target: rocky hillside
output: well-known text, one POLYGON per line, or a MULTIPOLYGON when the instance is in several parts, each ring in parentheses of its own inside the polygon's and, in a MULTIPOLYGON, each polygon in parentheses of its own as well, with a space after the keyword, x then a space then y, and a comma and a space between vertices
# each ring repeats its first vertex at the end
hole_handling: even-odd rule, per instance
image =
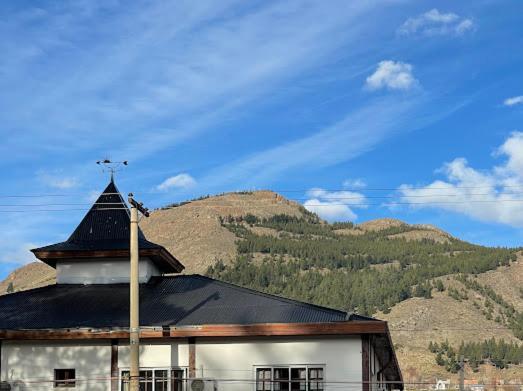
POLYGON ((34 262, 17 269, 10 273, 7 278, 0 283, 0 295, 11 291, 17 291, 31 289, 56 283, 56 275, 54 269, 41 262, 34 262))
MULTIPOLYGON (((448 342, 457 348, 462 341, 481 341, 494 337, 521 344, 517 323, 523 308, 523 257, 516 250, 487 248, 466 243, 431 225, 410 225, 396 219, 381 219, 360 223, 327 224, 298 205, 269 190, 226 194, 185 203, 178 206, 154 211, 149 219, 142 220, 141 227, 149 239, 166 247, 185 265, 187 273, 205 273, 239 284, 324 305, 375 315, 389 321, 400 362, 407 379, 413 380, 456 377, 435 361, 435 355, 428 350, 428 342, 448 342)), ((54 283, 54 270, 40 263, 32 263, 15 271, 0 284, 0 292, 21 290, 54 283)), ((523 378, 522 366, 508 364, 508 369, 500 369, 486 363, 467 376, 490 380, 497 377, 514 379, 523 378)))
MULTIPOLYGON (((450 378, 457 380, 456 374, 450 374, 442 367, 435 365, 435 356, 428 351, 427 346, 430 341, 439 343, 447 340, 454 346, 458 347, 462 341, 481 341, 494 338, 521 344, 512 331, 496 322, 495 316, 490 319, 483 313, 482 308, 486 298, 483 294, 468 288, 451 275, 440 278, 446 289, 441 292, 434 290, 431 299, 419 298, 411 298, 395 305, 387 315, 381 312, 375 316, 388 321, 398 356, 405 377, 414 382, 431 378, 450 378), (449 288, 462 292, 460 300, 449 296, 449 288)), ((519 311, 523 311, 523 298, 520 290, 523 285, 523 256, 519 253, 518 260, 505 267, 479 274, 476 279, 482 285, 491 287, 495 292, 499 292, 504 300, 512 304, 519 311)), ((523 365, 501 370, 489 365, 482 365, 476 373, 471 367, 466 368, 466 377, 481 380, 487 383, 492 383, 494 379, 520 379, 523 375, 523 365)), ((499 313, 499 305, 494 304, 499 313)))
MULTIPOLYGON (((238 217, 250 214, 262 217, 268 217, 279 214, 285 214, 302 218, 304 210, 299 204, 288 200, 276 193, 269 191, 232 193, 211 197, 185 203, 179 207, 159 209, 152 212, 150 218, 141 220, 140 226, 147 238, 156 243, 163 245, 185 265, 185 273, 205 273, 208 267, 214 264, 218 259, 227 263, 233 261, 237 256, 236 243, 236 236, 221 225, 220 218, 238 217)), ((13 271, 4 281, 0 282, 0 294, 5 293, 11 283, 15 291, 34 288, 54 283, 55 279, 54 269, 40 262, 34 262, 13 271)))
POLYGON ((303 216, 303 208, 298 204, 288 200, 276 193, 269 191, 232 193, 203 199, 187 203, 179 207, 154 211, 150 218, 142 220, 141 227, 147 237, 154 242, 163 245, 185 265, 187 273, 205 273, 208 267, 213 264, 219 259, 227 263, 235 259, 237 254, 236 247, 236 236, 221 225, 220 218, 244 216, 250 214, 263 218, 279 214, 285 214, 299 217, 303 216))

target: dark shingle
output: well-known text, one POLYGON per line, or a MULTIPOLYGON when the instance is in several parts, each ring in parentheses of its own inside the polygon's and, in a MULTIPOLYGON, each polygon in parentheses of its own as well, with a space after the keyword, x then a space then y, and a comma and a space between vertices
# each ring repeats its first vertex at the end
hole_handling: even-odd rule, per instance
MULTIPOLYGON (((181 326, 209 324, 301 323, 331 322, 348 320, 345 312, 296 301, 243 288, 199 275, 181 275, 172 277, 153 277, 149 283, 140 286, 140 322, 142 326, 181 326)), ((72 285, 61 284, 0 296, 0 329, 49 329, 87 327, 97 328, 116 327, 128 327, 129 309, 129 284, 87 285, 72 285)))
MULTIPOLYGON (((99 197, 74 231, 67 240, 67 241, 31 250, 35 252, 42 251, 75 251, 108 250, 121 250, 129 248, 130 232, 130 217, 128 208, 116 186, 112 180, 103 192, 99 197)), ((140 248, 161 248, 161 246, 148 241, 139 228, 139 244, 140 248)))
MULTIPOLYGON (((71 235, 66 241, 31 250, 36 257, 52 267, 56 267, 57 259, 91 259, 103 257, 127 257, 130 245, 130 215, 126 203, 112 180, 71 235), (101 252, 112 252, 112 254, 105 254, 101 252), (92 252, 98 252, 98 255, 93 255, 92 252)), ((180 272, 184 267, 179 261, 162 246, 148 241, 139 228, 138 235, 140 254, 151 258, 162 272, 167 273, 180 272)))

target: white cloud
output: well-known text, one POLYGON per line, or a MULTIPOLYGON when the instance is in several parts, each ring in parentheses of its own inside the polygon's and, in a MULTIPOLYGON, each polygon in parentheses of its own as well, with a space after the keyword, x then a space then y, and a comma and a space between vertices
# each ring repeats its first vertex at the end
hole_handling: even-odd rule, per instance
POLYGON ((508 98, 504 100, 503 104, 506 106, 512 106, 523 103, 523 95, 519 96, 517 96, 508 98))
POLYGON ((506 180, 514 176, 523 181, 523 132, 514 132, 496 151, 498 155, 504 155, 508 157, 508 159, 505 165, 500 167, 496 167, 496 171, 499 175, 503 175, 506 180))
POLYGON ((452 12, 446 13, 442 13, 435 8, 416 17, 407 19, 398 30, 399 35, 412 35, 417 34, 425 36, 448 35, 460 36, 475 29, 475 24, 473 20, 468 18, 464 18, 452 12))
POLYGON ((389 60, 385 60, 380 62, 375 72, 366 78, 366 85, 368 89, 375 90, 385 88, 393 90, 408 90, 416 86, 418 82, 414 77, 412 73, 413 68, 411 64, 401 62, 397 62, 389 60))
POLYGON ((455 30, 456 34, 461 35, 465 33, 474 29, 474 22, 470 19, 464 19, 466 20, 462 20, 456 27, 455 30))
POLYGON ((303 204, 306 209, 317 214, 322 218, 328 221, 352 221, 357 219, 357 216, 353 209, 358 208, 366 208, 365 202, 366 198, 362 193, 347 191, 340 191, 330 192, 320 188, 314 188, 307 191, 308 200, 303 204))
MULTIPOLYGON (((67 219, 66 215, 62 213, 46 213, 34 212, 27 212, 18 213, 3 213, 0 223, 0 232, 2 232, 2 251, 0 254, 0 272, 4 264, 13 266, 28 263, 35 260, 34 256, 29 250, 46 244, 59 242, 65 240, 67 237, 52 235, 51 233, 55 227, 53 224, 63 218, 67 219)), ((59 224, 63 224, 62 220, 59 224)))
POLYGON ((0 262, 9 264, 22 265, 32 262, 37 261, 33 254, 30 250, 39 247, 36 243, 23 243, 17 246, 19 247, 13 249, 9 251, 4 252, 0 258, 0 262))
POLYGON ((365 188, 367 184, 366 183, 365 181, 359 178, 355 179, 348 179, 343 182, 342 185, 344 188, 357 189, 365 188))
POLYGON ((193 177, 186 173, 182 173, 168 178, 163 182, 157 186, 157 190, 166 191, 172 189, 186 189, 196 185, 196 181, 193 177))
POLYGON ((78 187, 80 183, 76 177, 66 176, 58 172, 54 173, 48 173, 40 170, 37 174, 39 181, 50 187, 63 190, 78 187))
POLYGON ((86 200, 91 203, 93 203, 99 198, 101 193, 102 193, 102 190, 91 190, 87 192, 87 195, 86 200))
POLYGON ((495 166, 487 170, 479 170, 471 167, 465 158, 457 158, 443 166, 441 172, 446 176, 445 180, 438 180, 424 187, 414 187, 410 185, 403 185, 398 189, 401 202, 411 203, 411 208, 435 208, 464 214, 480 221, 500 223, 516 227, 523 227, 523 132, 513 132, 497 150, 497 155, 505 156, 506 160, 500 165, 495 166))

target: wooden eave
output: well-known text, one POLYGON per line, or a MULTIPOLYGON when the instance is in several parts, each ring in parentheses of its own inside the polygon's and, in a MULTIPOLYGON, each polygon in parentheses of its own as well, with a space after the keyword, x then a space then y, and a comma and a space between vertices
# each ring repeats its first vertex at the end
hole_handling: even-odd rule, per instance
MULTIPOLYGON (((388 334, 387 322, 379 321, 349 321, 347 322, 310 323, 275 323, 244 325, 229 324, 219 325, 173 326, 169 327, 168 338, 207 337, 240 337, 273 336, 314 336, 376 334, 388 334)), ((0 330, 0 339, 39 340, 65 339, 69 340, 82 339, 102 339, 129 338, 128 329, 97 329, 79 328, 76 329, 0 330)), ((166 338, 166 328, 158 327, 141 327, 140 337, 144 339, 166 338)))
MULTIPOLYGON (((33 251, 35 257, 52 267, 56 267, 56 261, 63 259, 102 258, 130 258, 130 253, 129 249, 113 249, 111 250, 91 250, 69 251, 53 251, 37 250, 33 251)), ((140 256, 151 258, 161 269, 165 269, 165 265, 166 263, 173 268, 175 273, 180 273, 185 267, 163 247, 159 247, 151 249, 149 248, 143 249, 139 249, 140 256)))

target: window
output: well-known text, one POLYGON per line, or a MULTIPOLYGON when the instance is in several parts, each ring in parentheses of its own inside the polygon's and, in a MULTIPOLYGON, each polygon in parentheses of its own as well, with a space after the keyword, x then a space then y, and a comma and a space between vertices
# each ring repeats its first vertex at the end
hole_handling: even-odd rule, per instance
POLYGON ((314 391, 323 390, 323 368, 309 368, 309 374, 308 378, 309 384, 309 391, 314 391))
MULTIPOLYGON (((139 374, 140 380, 140 388, 139 386, 140 391, 153 391, 153 370, 140 370, 139 374)), ((122 378, 121 391, 130 391, 130 371, 122 371, 122 378)))
POLYGON ((183 386, 185 371, 180 369, 173 369, 171 372, 171 391, 183 391, 183 386))
POLYGON ((272 367, 260 367, 256 368, 256 391, 322 391, 324 388, 324 368, 320 366, 308 365, 304 366, 292 366, 286 367, 282 366, 272 367))
POLYGON ((54 369, 54 387, 59 388, 72 388, 76 386, 75 375, 75 369, 54 369))
POLYGON ((271 372, 272 372, 271 368, 258 368, 256 372, 256 390, 259 391, 270 391, 271 389, 271 372))
MULTIPOLYGON (((183 383, 185 379, 185 371, 182 369, 176 369, 160 368, 158 369, 144 369, 140 370, 140 391, 184 391, 183 383)), ((121 373, 121 391, 130 391, 130 370, 123 370, 121 373)))
POLYGON ((294 391, 305 391, 306 389, 306 368, 292 368, 291 371, 291 390, 294 391))
POLYGON ((154 390, 157 391, 169 391, 169 381, 168 370, 155 370, 154 373, 154 390))
POLYGON ((274 371, 274 390, 277 391, 285 391, 289 390, 289 368, 275 368, 274 371))

